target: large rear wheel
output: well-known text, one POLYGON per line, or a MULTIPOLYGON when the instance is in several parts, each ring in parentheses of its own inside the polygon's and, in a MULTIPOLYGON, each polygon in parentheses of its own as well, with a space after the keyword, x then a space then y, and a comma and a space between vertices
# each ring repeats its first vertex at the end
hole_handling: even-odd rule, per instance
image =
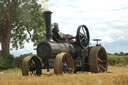
POLYGON ((34 74, 35 75, 41 75, 42 73, 42 66, 40 60, 35 56, 28 56, 24 58, 22 65, 22 75, 25 76, 34 74))
POLYGON ((73 73, 74 71, 74 63, 71 55, 67 53, 63 52, 59 54, 56 56, 55 66, 54 64, 54 73, 57 74, 69 73, 73 73))
POLYGON ((92 47, 89 54, 89 66, 90 72, 99 73, 99 72, 103 72, 107 71, 108 66, 107 55, 106 51, 105 51, 104 47, 100 46, 95 46, 97 47, 92 47))

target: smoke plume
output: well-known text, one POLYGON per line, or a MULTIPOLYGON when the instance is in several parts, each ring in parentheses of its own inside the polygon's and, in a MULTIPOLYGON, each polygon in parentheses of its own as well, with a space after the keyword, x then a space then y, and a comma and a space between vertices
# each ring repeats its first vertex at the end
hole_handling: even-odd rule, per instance
POLYGON ((42 0, 43 5, 44 9, 44 11, 47 11, 48 9, 48 0, 42 0))

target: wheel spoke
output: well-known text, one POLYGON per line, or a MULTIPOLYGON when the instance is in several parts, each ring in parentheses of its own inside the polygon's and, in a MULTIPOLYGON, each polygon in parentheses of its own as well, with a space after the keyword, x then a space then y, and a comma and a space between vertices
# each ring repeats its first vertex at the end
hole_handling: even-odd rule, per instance
POLYGON ((84 46, 86 46, 86 41, 84 41, 84 46))
POLYGON ((97 58, 98 61, 103 62, 100 58, 97 58))
POLYGON ((87 39, 87 35, 84 35, 84 38, 87 39))
MULTIPOLYGON (((32 71, 36 70, 36 64, 34 60, 32 58, 29 64, 29 71, 32 71)), ((33 73, 34 72, 32 72, 32 73, 33 73)))
POLYGON ((102 60, 103 63, 106 63, 106 60, 102 60))
POLYGON ((82 42, 81 40, 81 45, 84 46, 85 46, 85 44, 84 39, 82 42))
POLYGON ((105 54, 101 52, 102 53, 98 56, 101 57, 105 54))
POLYGON ((73 69, 71 68, 67 68, 67 72, 69 72, 69 73, 73 71, 73 69))
POLYGON ((83 36, 81 40, 84 40, 86 38, 84 37, 83 36))
POLYGON ((106 68, 104 68, 100 63, 99 65, 100 69, 101 67, 105 72, 106 68))
POLYGON ((67 63, 65 55, 63 58, 62 65, 63 63, 62 68, 63 72, 65 73, 68 72, 66 73, 71 72, 72 72, 71 69, 71 67, 70 69, 67 63))
POLYGON ((84 35, 86 34, 84 28, 82 26, 82 28, 84 35))
POLYGON ((84 36, 84 34, 80 32, 80 35, 83 36, 84 36))
POLYGON ((84 43, 85 38, 83 38, 85 37, 81 38, 80 42, 83 43, 84 43))
POLYGON ((99 68, 101 67, 98 67, 98 71, 101 72, 103 71, 99 68))

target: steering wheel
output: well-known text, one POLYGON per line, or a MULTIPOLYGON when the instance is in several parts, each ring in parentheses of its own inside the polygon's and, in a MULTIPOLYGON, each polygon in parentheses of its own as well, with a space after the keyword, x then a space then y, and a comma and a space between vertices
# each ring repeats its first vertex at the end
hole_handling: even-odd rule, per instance
POLYGON ((89 44, 90 38, 88 28, 84 25, 80 25, 77 30, 77 34, 76 39, 77 42, 80 46, 81 47, 85 49, 88 45, 89 44))

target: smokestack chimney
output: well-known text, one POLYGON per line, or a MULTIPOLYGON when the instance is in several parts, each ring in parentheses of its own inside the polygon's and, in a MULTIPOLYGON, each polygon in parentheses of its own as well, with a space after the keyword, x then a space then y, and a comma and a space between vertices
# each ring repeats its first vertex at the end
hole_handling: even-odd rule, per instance
POLYGON ((52 38, 52 34, 51 27, 51 16, 52 12, 50 11, 45 11, 44 13, 45 19, 46 31, 46 38, 49 42, 52 38))

